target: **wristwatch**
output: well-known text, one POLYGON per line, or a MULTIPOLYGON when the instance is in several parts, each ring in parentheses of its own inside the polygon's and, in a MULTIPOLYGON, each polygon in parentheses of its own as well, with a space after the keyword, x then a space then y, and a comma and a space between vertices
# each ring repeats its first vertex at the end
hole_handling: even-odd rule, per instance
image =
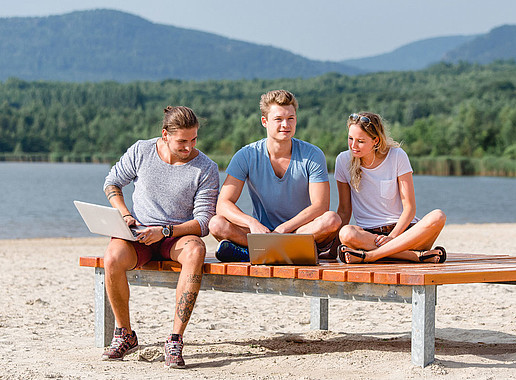
POLYGON ((162 230, 162 233, 165 238, 170 237, 172 236, 173 232, 173 225, 167 225, 169 226, 164 226, 162 230))

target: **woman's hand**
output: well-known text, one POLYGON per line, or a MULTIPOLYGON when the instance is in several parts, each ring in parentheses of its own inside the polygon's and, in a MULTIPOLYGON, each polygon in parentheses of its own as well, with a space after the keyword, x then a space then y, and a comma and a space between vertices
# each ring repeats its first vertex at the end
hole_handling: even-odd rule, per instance
POLYGON ((150 245, 155 243, 161 240, 164 236, 162 232, 163 227, 159 226, 155 226, 151 227, 148 227, 140 231, 139 232, 138 237, 137 235, 138 242, 142 243, 146 245, 150 245))
POLYGON ((392 237, 383 235, 376 235, 375 239, 375 243, 376 247, 379 247, 394 239, 392 237))

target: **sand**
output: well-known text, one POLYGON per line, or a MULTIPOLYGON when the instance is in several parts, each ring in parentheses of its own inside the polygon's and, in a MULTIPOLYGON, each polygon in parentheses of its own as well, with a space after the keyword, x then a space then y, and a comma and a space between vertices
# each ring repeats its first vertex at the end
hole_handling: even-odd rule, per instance
MULTIPOLYGON (((170 370, 163 367, 162 344, 170 331, 174 301, 174 289, 131 287, 131 312, 133 327, 139 335, 140 350, 119 362, 104 362, 99 359, 103 349, 94 347, 93 268, 78 267, 78 256, 103 254, 108 239, 92 237, 15 240, 0 240, 0 360, 0 379, 160 379, 165 378, 212 379, 496 379, 516 378, 516 286, 493 284, 452 285, 439 287, 436 317, 436 362, 423 369, 412 365, 410 355, 411 310, 410 304, 397 304, 335 300, 330 301, 330 331, 309 331, 309 298, 201 291, 185 336, 184 356, 188 369, 170 370)), ((516 255, 516 224, 447 225, 437 242, 451 252, 461 252, 516 255)), ((215 241, 207 236, 208 248, 213 251, 215 241)))

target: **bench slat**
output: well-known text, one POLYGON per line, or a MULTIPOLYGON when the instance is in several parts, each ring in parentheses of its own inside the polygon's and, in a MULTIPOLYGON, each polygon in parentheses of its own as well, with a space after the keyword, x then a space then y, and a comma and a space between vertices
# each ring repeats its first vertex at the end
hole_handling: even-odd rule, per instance
MULTIPOLYGON (((516 282, 516 257, 501 255, 449 254, 450 260, 443 264, 415 263, 388 261, 369 264, 345 264, 333 261, 323 261, 317 266, 255 266, 248 263, 222 263, 213 258, 207 258, 203 269, 205 274, 247 276, 266 278, 275 278, 315 280, 361 283, 370 283, 392 285, 430 285, 483 282, 516 282)), ((173 261, 151 261, 136 270, 180 272, 182 265, 173 261)), ((79 264, 86 267, 103 268, 103 257, 80 257, 79 264)))

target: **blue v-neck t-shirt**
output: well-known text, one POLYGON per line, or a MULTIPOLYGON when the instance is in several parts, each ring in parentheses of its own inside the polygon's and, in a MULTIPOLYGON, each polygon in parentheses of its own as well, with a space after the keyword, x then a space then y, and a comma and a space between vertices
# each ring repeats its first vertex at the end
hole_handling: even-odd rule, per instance
POLYGON ((270 161, 265 138, 245 146, 236 153, 231 160, 226 170, 227 174, 241 181, 247 181, 248 189, 253 206, 253 217, 272 231, 279 225, 292 218, 304 209, 311 205, 308 187, 309 183, 328 182, 328 175, 325 156, 321 149, 307 142, 292 138, 292 153, 290 163, 287 170, 282 178, 278 178, 274 172, 270 161))

